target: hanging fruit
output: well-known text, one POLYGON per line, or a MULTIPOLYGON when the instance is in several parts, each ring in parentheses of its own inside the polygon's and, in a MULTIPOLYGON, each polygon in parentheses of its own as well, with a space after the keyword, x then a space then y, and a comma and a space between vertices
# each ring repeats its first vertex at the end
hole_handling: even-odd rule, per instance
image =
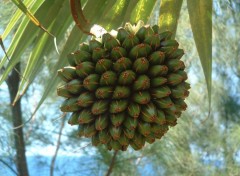
POLYGON ((94 38, 87 43, 81 43, 79 50, 68 55, 68 61, 70 65, 63 68, 58 71, 59 77, 66 83, 59 87, 57 91, 58 95, 66 98, 60 109, 64 112, 73 112, 68 122, 72 125, 78 125, 78 135, 92 139, 92 145, 96 146, 105 144, 108 150, 127 150, 129 145, 135 150, 139 150, 144 146, 145 142, 152 143, 157 139, 159 139, 167 132, 169 128, 177 124, 177 119, 186 108, 187 106, 184 100, 189 94, 190 85, 186 82, 187 78, 184 62, 180 60, 184 53, 183 50, 178 48, 179 44, 176 40, 171 39, 171 32, 167 31, 160 34, 158 25, 151 26, 145 25, 141 21, 136 25, 126 24, 124 28, 119 28, 116 35, 107 32, 98 38, 94 38))

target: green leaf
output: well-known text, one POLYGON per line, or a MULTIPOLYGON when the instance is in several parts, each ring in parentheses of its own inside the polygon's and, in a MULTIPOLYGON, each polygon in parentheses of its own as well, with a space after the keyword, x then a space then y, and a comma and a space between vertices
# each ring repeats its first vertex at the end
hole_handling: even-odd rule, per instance
MULTIPOLYGON (((26 48, 30 45, 37 34, 38 31, 36 27, 30 22, 28 17, 24 17, 15 34, 10 45, 10 46, 7 51, 8 56, 10 56, 10 60, 3 74, 0 79, 0 85, 1 85, 8 75, 15 65, 17 63, 18 63, 22 55, 26 48)), ((32 9, 31 7, 32 12, 36 13, 43 16, 45 14, 44 9, 47 5, 48 7, 50 1, 48 1, 43 5, 41 1, 37 1, 39 2, 33 4, 32 9)), ((0 69, 3 67, 7 60, 6 56, 1 60, 0 65, 0 69)))
POLYGON ((146 23, 149 19, 150 17, 156 2, 156 0, 150 0, 152 1, 146 0, 140 0, 137 4, 135 8, 132 12, 132 13, 131 17, 130 22, 135 23, 136 23, 140 20, 144 21, 146 23))
MULTIPOLYGON (((10 62, 9 60, 7 67, 5 69, 4 73, 1 75, 0 80, 0 86, 14 67, 19 61, 24 51, 30 44, 33 40, 35 36, 37 33, 36 27, 30 22, 28 17, 24 17, 23 20, 19 26, 13 38, 9 48, 8 47, 7 53, 10 58, 10 62), (24 46, 23 44, 24 42, 24 46)), ((38 1, 38 3, 34 3, 31 9, 33 12, 37 12, 41 9, 42 3, 41 1, 38 1)), ((7 60, 7 58, 6 56, 1 60, 0 65, 0 69, 3 67, 7 60)))
POLYGON ((162 0, 160 6, 160 13, 159 20, 160 32, 162 32, 167 31, 167 30, 172 32, 173 33, 172 38, 175 38, 176 31, 177 29, 178 21, 180 14, 181 9, 183 0, 162 0))
POLYGON ((48 33, 48 34, 54 36, 50 33, 49 32, 49 31, 45 29, 39 21, 34 15, 34 14, 31 13, 26 6, 21 0, 12 0, 13 3, 27 16, 28 16, 31 21, 37 26, 43 30, 48 33))
POLYGON ((118 0, 116 1, 110 1, 107 6, 108 6, 108 10, 107 8, 104 12, 106 14, 99 24, 105 28, 108 31, 113 28, 117 27, 119 27, 114 25, 120 23, 118 22, 122 20, 117 20, 115 19, 120 19, 122 13, 123 15, 123 9, 127 7, 127 3, 126 0, 118 0), (112 3, 115 2, 114 4, 112 3))
MULTIPOLYGON (((5 30, 4 31, 4 32, 2 36, 3 40, 7 37, 6 36, 11 32, 12 29, 13 31, 14 27, 18 21, 19 21, 22 16, 23 13, 22 12, 19 8, 14 14, 10 20, 5 30)), ((32 6, 33 1, 31 0, 28 0, 24 1, 24 2, 28 8, 31 4, 32 6)))
MULTIPOLYGON (((47 53, 47 49, 48 50, 52 51, 53 47, 54 47, 52 39, 49 35, 45 33, 40 33, 42 34, 37 37, 37 42, 31 54, 24 72, 23 77, 26 79, 22 79, 19 88, 17 96, 19 96, 20 95, 22 90, 26 90, 27 87, 24 88, 24 86, 28 86, 28 79, 30 83, 31 83, 38 74, 41 69, 43 68, 43 64, 45 63, 43 58, 45 53, 47 53)), ((70 16, 66 16, 65 14, 70 12, 68 7, 67 6, 68 2, 59 0, 54 2, 55 3, 49 11, 48 17, 52 17, 48 18, 47 22, 44 23, 48 25, 51 24, 49 30, 53 33, 58 37, 64 34, 72 21, 70 16), (57 27, 62 23, 60 22, 65 21, 64 26, 63 24, 61 28, 57 27), (56 17, 56 19, 52 18, 55 17, 56 17)), ((16 98, 15 101, 17 100, 16 98)))
POLYGON ((122 20, 123 19, 127 19, 127 23, 128 22, 131 15, 131 13, 135 7, 137 3, 131 3, 135 1, 136 0, 130 1, 122 0, 118 0, 114 5, 110 3, 113 1, 110 1, 109 5, 112 5, 112 7, 108 6, 108 8, 106 8, 107 12, 103 19, 102 18, 99 22, 101 26, 102 25, 106 30, 115 29, 115 30, 122 24, 124 24, 122 20), (117 19, 119 20, 116 20, 117 19))
POLYGON ((201 62, 205 77, 207 85, 208 92, 209 108, 210 110, 211 104, 211 96, 212 74, 212 0, 188 0, 187 3, 189 13, 190 21, 194 38, 197 49, 201 62))
POLYGON ((122 24, 126 24, 124 23, 129 22, 129 20, 133 11, 133 10, 137 4, 138 2, 138 0, 133 0, 129 1, 127 8, 126 6, 126 11, 124 15, 126 17, 122 18, 123 20, 122 19, 122 24))

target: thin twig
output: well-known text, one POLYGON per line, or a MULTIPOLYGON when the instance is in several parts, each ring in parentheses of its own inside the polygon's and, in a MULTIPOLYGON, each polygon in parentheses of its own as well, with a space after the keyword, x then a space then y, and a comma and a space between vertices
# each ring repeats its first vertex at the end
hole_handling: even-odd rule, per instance
POLYGON ((112 158, 109 168, 106 174, 106 176, 110 176, 111 172, 112 174, 113 166, 114 168, 116 158, 118 151, 115 151, 112 158))
POLYGON ((1 162, 6 166, 16 175, 18 175, 18 174, 8 163, 1 159, 0 158, 0 162, 1 162))
POLYGON ((56 118, 51 121, 54 122, 61 119, 65 117, 67 113, 65 111, 61 116, 56 118))
POLYGON ((64 127, 65 121, 65 115, 63 119, 62 117, 62 121, 60 129, 57 143, 55 152, 53 157, 52 158, 50 169, 50 176, 53 176, 54 174, 54 169, 55 163, 59 149, 61 144, 61 140, 62 132, 64 127))

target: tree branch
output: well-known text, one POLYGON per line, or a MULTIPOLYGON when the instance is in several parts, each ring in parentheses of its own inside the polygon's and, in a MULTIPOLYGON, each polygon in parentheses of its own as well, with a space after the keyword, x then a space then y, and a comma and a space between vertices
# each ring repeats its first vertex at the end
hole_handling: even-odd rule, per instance
POLYGON ((6 166, 16 175, 18 175, 18 173, 6 162, 0 158, 0 162, 1 162, 6 166))
POLYGON ((50 167, 50 176, 53 176, 54 174, 54 169, 55 163, 57 156, 61 143, 62 132, 64 127, 65 121, 65 115, 62 119, 62 121, 60 129, 57 143, 55 152, 53 157, 52 158, 51 164, 50 167))
POLYGON ((111 172, 112 174, 113 166, 114 168, 116 158, 118 151, 115 151, 112 158, 109 168, 106 174, 106 176, 110 176, 111 172))

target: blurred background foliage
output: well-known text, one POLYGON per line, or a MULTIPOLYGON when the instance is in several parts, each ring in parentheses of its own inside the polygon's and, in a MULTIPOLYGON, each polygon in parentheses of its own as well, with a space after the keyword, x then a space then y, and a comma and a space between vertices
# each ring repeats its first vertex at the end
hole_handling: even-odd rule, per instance
MULTIPOLYGON (((130 149, 126 152, 119 152, 115 160, 112 175, 200 175, 240 175, 240 100, 240 93, 239 89, 240 73, 239 59, 240 55, 240 1, 226 0, 213 0, 212 31, 212 109, 211 116, 208 117, 208 106, 207 87, 192 33, 187 6, 187 1, 183 0, 176 33, 176 38, 185 52, 184 58, 191 86, 190 95, 187 99, 188 109, 178 121, 178 125, 173 128, 160 140, 151 145, 146 145, 144 149, 137 152, 130 149)), ((1 0, 0 11, 0 32, 3 36, 5 46, 16 64, 20 61, 24 76, 31 83, 29 87, 26 80, 21 80, 20 93, 27 89, 21 100, 23 121, 28 120, 38 105, 43 94, 45 100, 31 121, 23 127, 26 146, 26 153, 28 160, 28 168, 30 175, 45 175, 50 173, 51 167, 56 175, 104 175, 108 170, 113 158, 113 152, 108 151, 101 147, 96 148, 91 146, 88 139, 77 138, 75 133, 76 127, 60 124, 66 123, 66 118, 62 118, 58 107, 63 100, 57 97, 55 89, 58 82, 55 71, 58 68, 66 64, 66 55, 78 47, 78 44, 87 39, 87 35, 83 34, 75 27, 71 17, 68 1, 40 1, 34 5, 34 1, 25 1, 34 13, 34 8, 40 10, 36 14, 37 18, 45 13, 45 17, 40 21, 54 34, 59 34, 57 40, 60 53, 59 57, 54 48, 53 39, 31 23, 27 23, 27 18, 20 13, 10 0, 1 0), (14 36, 22 25, 24 19, 27 25, 24 38, 21 38, 21 42, 14 40, 14 36), (8 18, 14 14, 19 13, 19 17, 7 36, 3 29, 8 29, 7 25, 11 23, 8 18), (53 14, 61 13, 65 14, 52 21, 53 14), (39 165, 38 171, 34 170, 34 161, 39 165), (11 51, 11 46, 17 51, 18 55, 11 51), (30 64, 34 69, 24 70, 30 64), (53 85, 49 87, 49 81, 52 81, 53 85), (38 158, 28 159, 32 156, 36 156, 38 158), (54 152, 59 145, 58 153, 54 152), (47 95, 42 93, 48 89, 47 95), (56 163, 52 165, 54 156, 56 163), (60 143, 57 143, 60 135, 60 143), (47 150, 49 154, 46 160, 47 150), (58 6, 60 11, 55 10, 58 6)), ((11 123, 12 115, 10 109, 10 100, 7 83, 3 79, 0 88, 0 117, 2 124, 0 130, 0 175, 5 174, 14 175, 18 172, 16 168, 16 147, 14 143, 14 134, 11 123)), ((102 0, 84 6, 84 13, 91 22, 102 25, 107 29, 116 28, 129 20, 140 18, 137 14, 131 16, 130 12, 143 8, 131 5, 137 1, 108 1, 113 3, 109 4, 102 0), (111 15, 113 11, 115 15, 111 15)), ((159 15, 160 1, 154 1, 153 6, 149 2, 148 11, 142 17, 145 22, 155 24, 159 22, 159 15)), ((7 77, 13 67, 7 60, 1 59, 1 66, 9 66, 8 75, 5 70, 1 70, 1 79, 3 75, 7 77)), ((4 57, 3 52, 0 57, 4 57)))

